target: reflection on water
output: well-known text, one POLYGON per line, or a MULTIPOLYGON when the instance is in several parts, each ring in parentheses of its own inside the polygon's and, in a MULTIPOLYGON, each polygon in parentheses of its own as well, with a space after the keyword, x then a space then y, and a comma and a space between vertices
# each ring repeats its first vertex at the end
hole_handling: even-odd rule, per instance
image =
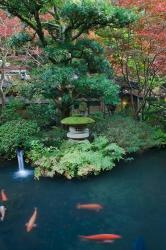
POLYGON ((14 173, 14 177, 15 179, 20 178, 24 178, 28 177, 28 176, 33 174, 33 171, 31 170, 27 170, 23 169, 25 170, 18 170, 18 171, 14 173))
POLYGON ((5 189, 8 193, 9 199, 7 203, 7 211, 5 221, 0 224, 0 250, 51 250, 55 249, 60 250, 106 250, 110 249, 117 250, 133 250, 137 239, 141 236, 144 240, 147 250, 166 250, 166 239, 165 235, 166 219, 165 213, 166 209, 166 155, 165 151, 152 151, 137 157, 134 161, 126 163, 122 163, 111 172, 96 177, 92 177, 82 180, 75 180, 69 181, 62 178, 48 179, 44 178, 39 181, 34 181, 33 177, 22 179, 13 179, 11 174, 18 164, 6 162, 0 170, 0 187, 5 189), (115 234, 122 235, 123 238, 111 244, 103 244, 95 242, 80 240, 79 235, 93 235, 95 234, 115 234), (38 207, 37 227, 29 233, 26 232, 25 224, 32 212, 34 207, 38 207), (100 203, 104 208, 99 212, 75 208, 78 203, 82 204, 93 203, 100 203))

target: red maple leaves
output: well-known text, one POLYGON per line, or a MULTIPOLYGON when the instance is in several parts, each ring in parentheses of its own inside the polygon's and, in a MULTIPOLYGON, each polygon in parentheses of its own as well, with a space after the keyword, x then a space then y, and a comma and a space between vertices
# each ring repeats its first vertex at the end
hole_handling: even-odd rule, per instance
POLYGON ((137 41, 145 52, 145 54, 152 55, 154 58, 153 64, 156 69, 156 64, 158 67, 158 74, 163 75, 166 73, 166 67, 165 63, 166 59, 166 1, 164 0, 158 0, 156 3, 156 0, 119 0, 119 5, 124 7, 127 8, 135 8, 138 13, 141 14, 141 17, 137 24, 136 26, 135 24, 134 30, 137 41))
POLYGON ((0 36, 1 40, 3 38, 7 38, 11 36, 12 35, 13 35, 19 31, 21 26, 19 19, 16 17, 11 17, 7 15, 8 14, 1 10, 0 11, 0 36))

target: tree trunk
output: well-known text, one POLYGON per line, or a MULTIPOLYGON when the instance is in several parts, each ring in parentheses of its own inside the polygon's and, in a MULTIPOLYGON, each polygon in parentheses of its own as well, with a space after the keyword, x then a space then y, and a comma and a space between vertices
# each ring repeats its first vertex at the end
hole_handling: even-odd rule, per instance
POLYGON ((0 87, 0 93, 2 104, 2 109, 5 105, 6 101, 5 94, 3 90, 3 87, 5 79, 5 75, 4 70, 5 61, 6 60, 2 61, 2 65, 1 70, 2 68, 1 72, 0 87))
POLYGON ((2 109, 5 105, 6 101, 5 94, 3 90, 4 78, 5 80, 4 72, 1 72, 0 88, 0 94, 2 105, 2 109))
POLYGON ((65 106, 67 107, 62 107, 61 110, 61 115, 62 119, 66 117, 69 117, 71 113, 71 109, 70 106, 65 106))
POLYGON ((2 109, 5 105, 6 101, 5 94, 4 94, 2 86, 0 86, 0 95, 1 97, 2 109))
POLYGON ((137 119, 138 118, 137 115, 136 108, 135 107, 134 100, 133 96, 132 87, 130 87, 130 98, 132 111, 133 117, 137 119))

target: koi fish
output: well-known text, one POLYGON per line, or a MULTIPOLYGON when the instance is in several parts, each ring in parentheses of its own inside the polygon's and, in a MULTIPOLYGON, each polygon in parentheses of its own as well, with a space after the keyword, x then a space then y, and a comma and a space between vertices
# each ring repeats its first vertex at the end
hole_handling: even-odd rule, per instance
POLYGON ((97 204, 93 203, 95 204, 92 203, 90 204, 77 204, 76 208, 79 209, 81 209, 94 210, 98 212, 99 211, 104 208, 103 207, 103 206, 99 204, 95 203, 97 204))
POLYGON ((8 198, 3 188, 1 191, 1 197, 2 201, 6 202, 8 199, 8 198))
POLYGON ((35 223, 37 215, 37 208, 34 208, 34 211, 31 217, 27 223, 25 224, 26 228, 26 231, 29 232, 35 227, 37 226, 35 223))
POLYGON ((0 220, 3 221, 5 216, 6 209, 5 206, 1 205, 3 206, 0 206, 0 212, 1 216, 0 220))
POLYGON ((122 237, 122 236, 115 234, 95 234, 97 235, 93 235, 85 236, 81 235, 80 238, 83 239, 98 241, 106 243, 111 243, 115 241, 113 240, 121 239, 122 237))

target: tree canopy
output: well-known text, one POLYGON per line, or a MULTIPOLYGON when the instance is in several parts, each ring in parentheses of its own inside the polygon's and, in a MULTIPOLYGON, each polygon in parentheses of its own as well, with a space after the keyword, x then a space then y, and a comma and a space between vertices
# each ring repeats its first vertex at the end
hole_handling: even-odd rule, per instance
POLYGON ((107 1, 102 1, 84 0, 75 2, 70 0, 68 1, 44 0, 35 1, 35 0, 28 1, 24 0, 11 0, 5 0, 7 1, 0 0, 0 7, 6 10, 13 15, 18 17, 23 22, 31 28, 36 32, 43 46, 45 46, 48 44, 48 40, 46 38, 46 34, 50 36, 53 41, 59 42, 63 42, 67 40, 74 40, 81 36, 81 34, 86 33, 88 30, 96 28, 104 27, 108 25, 112 26, 121 27, 128 24, 133 21, 136 17, 132 13, 125 9, 120 8, 111 6, 107 1))
POLYGON ((127 25, 127 26, 120 29, 109 27, 97 33, 102 37, 102 42, 109 48, 107 51, 108 58, 112 65, 115 73, 118 77, 122 78, 127 85, 130 92, 133 114, 137 116, 144 111, 148 98, 154 94, 156 87, 159 88, 165 83, 165 77, 166 69, 165 65, 166 55, 166 21, 165 14, 166 8, 165 1, 159 0, 157 5, 155 0, 138 1, 128 0, 121 0, 116 4, 132 10, 139 16, 139 18, 136 23, 127 25), (133 99, 133 94, 137 85, 137 92, 138 96, 142 96, 142 102, 135 106, 133 99))
POLYGON ((27 1, 23 0, 8 0, 0 1, 0 7, 12 14, 10 15, 17 16, 25 25, 24 31, 28 32, 32 37, 36 37, 36 41, 42 49, 41 53, 44 60, 38 69, 35 70, 34 75, 31 80, 31 85, 26 86, 26 94, 31 93, 33 97, 37 92, 45 97, 50 98, 55 101, 57 108, 63 116, 68 116, 70 112, 70 108, 74 100, 82 95, 91 96, 103 96, 103 100, 107 103, 117 104, 118 100, 118 86, 113 83, 111 79, 112 73, 111 65, 105 56, 103 48, 95 41, 88 39, 88 31, 95 30, 109 26, 119 28, 127 25, 136 19, 136 15, 126 9, 118 7, 114 7, 107 1, 98 1, 88 0, 76 1, 36 0, 27 1))

